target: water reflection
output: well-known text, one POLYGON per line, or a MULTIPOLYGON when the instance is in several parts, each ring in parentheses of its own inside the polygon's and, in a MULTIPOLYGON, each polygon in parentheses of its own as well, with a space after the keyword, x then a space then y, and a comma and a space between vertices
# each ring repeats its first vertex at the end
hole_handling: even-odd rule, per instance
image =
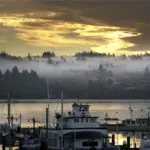
POLYGON ((115 135, 115 145, 123 145, 124 142, 127 143, 127 137, 130 136, 130 147, 133 148, 134 148, 134 143, 136 143, 136 146, 137 148, 140 147, 141 137, 141 133, 139 132, 134 133, 136 134, 129 132, 131 133, 124 133, 122 132, 118 134, 114 133, 112 133, 109 134, 110 140, 109 140, 112 144, 112 137, 111 139, 112 135, 113 134, 115 135))

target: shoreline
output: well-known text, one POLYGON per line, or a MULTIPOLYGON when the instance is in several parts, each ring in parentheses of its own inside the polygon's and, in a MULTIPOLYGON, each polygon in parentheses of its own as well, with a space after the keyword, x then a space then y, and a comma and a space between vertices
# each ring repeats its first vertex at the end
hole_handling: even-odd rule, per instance
MULTIPOLYGON (((93 103, 128 103, 130 102, 135 103, 139 103, 143 102, 142 103, 146 102, 150 103, 150 99, 64 99, 63 102, 66 103, 72 103, 76 102, 81 103, 90 103, 88 104, 93 103)), ((62 101, 59 99, 48 99, 50 100, 46 99, 11 99, 11 103, 38 103, 36 104, 45 103, 58 103, 62 101)), ((6 103, 9 101, 6 99, 1 99, 0 102, 0 104, 6 103)))

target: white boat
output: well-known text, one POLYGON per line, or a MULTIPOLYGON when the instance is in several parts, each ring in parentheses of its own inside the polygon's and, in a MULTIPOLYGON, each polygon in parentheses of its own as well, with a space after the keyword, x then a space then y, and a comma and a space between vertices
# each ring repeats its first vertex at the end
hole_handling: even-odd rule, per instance
POLYGON ((107 128, 100 127, 100 124, 98 120, 99 117, 95 116, 91 116, 89 109, 90 105, 86 104, 80 104, 74 103, 72 106, 72 111, 67 114, 68 115, 62 114, 57 114, 56 117, 57 120, 56 125, 54 128, 45 129, 41 129, 40 137, 41 141, 47 140, 49 150, 57 150, 64 149, 68 150, 72 149, 77 150, 88 150, 91 148, 99 150, 99 149, 106 148, 106 149, 111 147, 112 148, 109 143, 107 128))

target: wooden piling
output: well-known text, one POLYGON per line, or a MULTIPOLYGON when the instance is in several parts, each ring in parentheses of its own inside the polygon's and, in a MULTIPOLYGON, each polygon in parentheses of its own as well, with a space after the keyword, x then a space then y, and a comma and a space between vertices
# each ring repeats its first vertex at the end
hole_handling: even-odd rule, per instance
POLYGON ((115 134, 112 134, 112 145, 115 146, 115 134))

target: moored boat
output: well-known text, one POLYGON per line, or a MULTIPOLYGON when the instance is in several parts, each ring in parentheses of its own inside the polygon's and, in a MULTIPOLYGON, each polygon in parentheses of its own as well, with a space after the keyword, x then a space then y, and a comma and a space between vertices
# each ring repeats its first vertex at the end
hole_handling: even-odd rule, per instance
POLYGON ((107 129, 103 127, 100 127, 100 123, 98 120, 99 117, 95 116, 92 116, 89 110, 90 106, 91 105, 85 104, 80 104, 74 103, 72 106, 72 111, 67 114, 68 115, 60 114, 57 113, 56 117, 57 121, 56 120, 56 125, 54 128, 50 128, 47 130, 46 128, 41 129, 41 132, 40 137, 41 141, 47 141, 47 146, 49 150, 56 150, 65 149, 69 150, 70 149, 83 150, 96 149, 98 150, 104 148, 106 149, 112 147, 109 142, 107 129))

